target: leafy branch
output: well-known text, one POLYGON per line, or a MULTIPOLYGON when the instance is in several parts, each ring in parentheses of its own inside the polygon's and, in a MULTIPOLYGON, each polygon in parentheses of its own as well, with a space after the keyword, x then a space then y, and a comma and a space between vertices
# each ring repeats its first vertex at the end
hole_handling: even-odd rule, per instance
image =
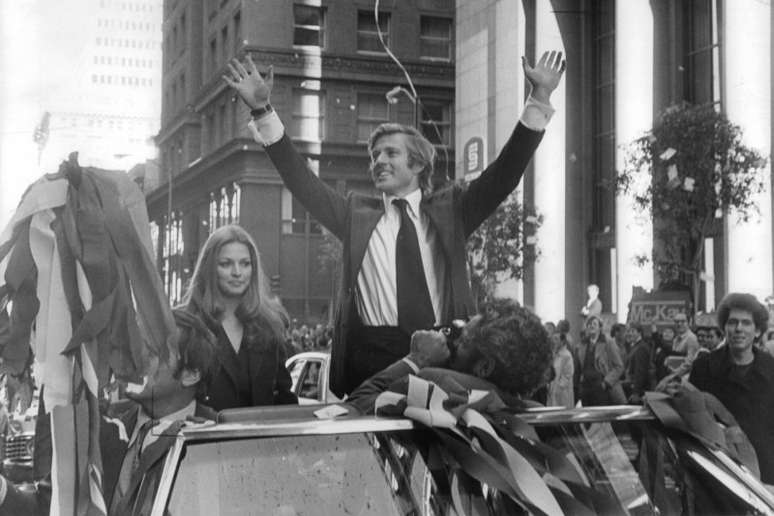
POLYGON ((703 267, 703 242, 706 237, 718 234, 723 215, 735 214, 740 221, 747 221, 760 213, 754 197, 765 188, 761 172, 768 160, 757 151, 744 145, 740 128, 732 123, 712 106, 697 106, 682 104, 667 109, 660 115, 651 131, 625 147, 626 153, 624 168, 617 174, 616 189, 619 194, 629 195, 639 211, 652 217, 655 241, 653 261, 659 272, 678 271, 691 277, 695 300, 698 295, 699 278, 703 267))
POLYGON ((475 300, 479 304, 493 295, 496 284, 504 278, 522 279, 526 268, 538 259, 540 252, 533 240, 535 232, 543 222, 543 217, 531 206, 523 207, 512 193, 500 206, 468 239, 467 248, 468 268, 475 300))

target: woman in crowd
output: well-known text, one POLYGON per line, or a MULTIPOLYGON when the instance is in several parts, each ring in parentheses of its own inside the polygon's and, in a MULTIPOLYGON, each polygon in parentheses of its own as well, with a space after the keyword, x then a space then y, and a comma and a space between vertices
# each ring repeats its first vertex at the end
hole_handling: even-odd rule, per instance
POLYGON ((184 298, 185 308, 200 317, 218 338, 218 353, 215 366, 204 396, 200 401, 216 410, 237 407, 296 403, 297 399, 291 392, 291 379, 285 367, 286 354, 284 348, 285 323, 289 318, 278 299, 270 294, 267 277, 263 272, 257 248, 252 238, 244 229, 236 225, 227 225, 216 229, 206 241, 201 251, 189 286, 184 298))
POLYGON ((561 406, 567 408, 572 408, 575 402, 574 397, 573 381, 574 375, 574 362, 572 354, 569 348, 569 323, 565 320, 561 320, 557 325, 557 331, 551 336, 554 348, 553 351, 553 357, 554 379, 549 383, 547 405, 552 406, 561 406))
POLYGON ((602 320, 596 316, 591 316, 586 319, 584 336, 577 347, 578 361, 580 365, 580 400, 584 406, 598 405, 625 404, 626 402, 621 383, 621 378, 624 369, 617 345, 602 332, 602 320))

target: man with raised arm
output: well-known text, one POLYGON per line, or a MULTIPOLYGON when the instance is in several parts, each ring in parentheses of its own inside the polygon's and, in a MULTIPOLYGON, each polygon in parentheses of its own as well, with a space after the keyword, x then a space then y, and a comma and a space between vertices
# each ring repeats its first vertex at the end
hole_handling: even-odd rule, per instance
POLYGON ((349 393, 364 380, 408 354, 411 333, 474 314, 473 299, 467 273, 466 240, 515 188, 541 139, 551 115, 550 95, 558 85, 565 68, 562 52, 545 52, 534 68, 522 57, 523 70, 532 90, 512 135, 496 159, 476 179, 467 184, 453 183, 433 192, 431 179, 436 152, 434 146, 415 128, 393 123, 382 124, 369 136, 370 175, 381 196, 373 197, 352 193, 343 195, 323 183, 295 150, 269 100, 275 78, 271 66, 262 76, 248 54, 245 64, 235 60, 229 65, 230 72, 224 79, 251 109, 251 128, 257 142, 262 143, 288 189, 316 219, 343 242, 343 272, 331 360, 331 389, 339 396, 349 393))

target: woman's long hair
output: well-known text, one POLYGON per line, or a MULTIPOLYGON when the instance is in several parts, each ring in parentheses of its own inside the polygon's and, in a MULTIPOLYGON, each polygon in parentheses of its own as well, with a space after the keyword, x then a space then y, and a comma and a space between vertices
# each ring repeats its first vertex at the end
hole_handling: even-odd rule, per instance
POLYGON ((236 310, 236 315, 247 331, 251 333, 256 329, 256 323, 263 322, 272 332, 276 338, 283 340, 288 316, 279 299, 270 292, 268 280, 263 270, 256 244, 250 235, 238 225, 226 225, 217 229, 208 237, 199 254, 192 278, 183 299, 183 304, 188 310, 198 314, 210 325, 219 321, 224 311, 218 286, 217 261, 219 253, 225 245, 235 242, 243 243, 249 250, 252 267, 252 272, 249 284, 236 310))

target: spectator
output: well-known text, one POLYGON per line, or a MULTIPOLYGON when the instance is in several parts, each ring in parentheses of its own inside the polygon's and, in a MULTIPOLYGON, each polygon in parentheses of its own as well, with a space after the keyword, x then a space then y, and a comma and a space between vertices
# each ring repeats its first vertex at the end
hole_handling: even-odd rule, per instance
POLYGON ((674 366, 675 369, 682 363, 682 359, 675 359, 678 354, 673 351, 674 334, 674 330, 672 326, 665 326, 660 331, 653 334, 654 341, 653 346, 653 367, 655 375, 655 379, 657 383, 665 377, 674 372, 673 368, 667 365, 668 360, 677 362, 674 366))
POLYGON ((621 323, 616 323, 611 326, 610 332, 610 336, 615 342, 618 347, 619 353, 625 363, 632 345, 627 340, 626 336, 627 326, 621 323))
POLYGON ((722 331, 718 328, 714 326, 701 326, 696 328, 696 335, 700 348, 699 352, 707 352, 712 351, 717 348, 722 338, 722 331))
POLYGON ((626 393, 629 403, 640 404, 645 392, 651 388, 650 362, 651 352, 651 347, 644 337, 644 332, 642 326, 637 323, 629 323, 626 329, 626 337, 630 350, 626 366, 626 384, 628 388, 626 393))
MULTIPOLYGON (((567 333, 559 331, 552 336, 552 342, 554 347, 553 354, 553 361, 554 377, 548 388, 547 405, 552 406, 559 406, 567 408, 573 408, 575 401, 573 386, 574 380, 574 360, 568 346, 567 333)), ((560 321, 559 326, 565 321, 560 321)))
POLYGON ((587 291, 588 299, 580 311, 583 316, 587 318, 593 316, 599 317, 601 315, 603 306, 602 303, 598 298, 599 292, 599 287, 595 284, 591 284, 587 286, 587 291))
POLYGON ((696 336, 690 328, 688 318, 685 313, 678 313, 673 316, 673 322, 675 326, 675 336, 672 348, 674 353, 686 356, 691 361, 698 351, 700 347, 696 336))
POLYGON ((771 445, 772 430, 774 426, 774 358, 758 349, 753 343, 766 331, 769 315, 767 310, 752 294, 740 293, 730 293, 723 298, 717 310, 718 323, 726 334, 726 345, 706 354, 702 354, 694 361, 689 380, 695 386, 716 396, 734 416, 756 450, 762 482, 774 485, 774 449, 771 445))
POLYGON ((626 401, 620 381, 624 371, 623 363, 615 343, 602 333, 602 321, 597 316, 591 316, 586 320, 584 336, 577 348, 577 354, 581 372, 575 374, 579 377, 580 393, 580 400, 584 406, 599 405, 624 404, 626 401))

